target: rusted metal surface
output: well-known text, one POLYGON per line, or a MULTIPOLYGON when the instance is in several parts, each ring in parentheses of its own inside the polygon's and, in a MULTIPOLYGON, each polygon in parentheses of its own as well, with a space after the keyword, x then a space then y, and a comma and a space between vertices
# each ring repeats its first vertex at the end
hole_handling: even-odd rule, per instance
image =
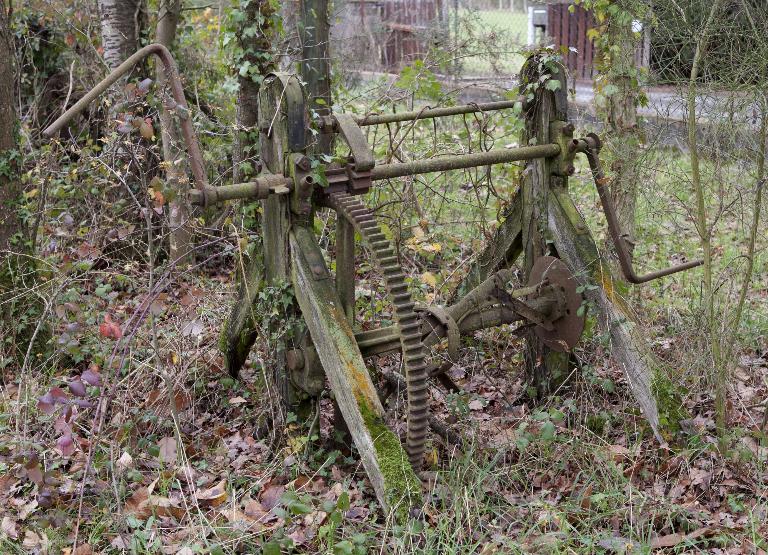
POLYGON ((163 65, 176 104, 172 109, 178 117, 183 137, 189 157, 195 183, 205 199, 205 192, 208 185, 202 154, 197 136, 192 123, 188 105, 185 98, 183 88, 176 64, 169 50, 161 44, 150 44, 135 53, 113 71, 47 128, 43 132, 44 136, 51 137, 59 131, 70 121, 123 76, 130 72, 136 64, 151 55, 157 56, 163 65))
POLYGON ((344 192, 329 195, 328 204, 337 211, 338 216, 348 221, 360 235, 369 248, 375 263, 381 272, 384 279, 388 297, 394 308, 394 316, 397 324, 407 387, 407 431, 406 448, 409 459, 414 466, 420 465, 424 454, 428 427, 429 399, 427 379, 427 370, 419 317, 414 310, 415 306, 405 281, 405 275, 399 263, 396 253, 376 222, 372 211, 361 202, 359 197, 352 196, 344 192))
POLYGON ((293 188, 293 183, 291 179, 280 175, 263 174, 252 181, 219 187, 207 187, 201 190, 190 190, 188 196, 191 204, 203 207, 206 203, 213 204, 230 200, 245 199, 257 199, 262 200, 273 194, 289 194, 293 188))
POLYGON ((457 115, 508 109, 513 109, 516 104, 521 104, 525 102, 525 98, 521 97, 513 100, 468 104, 456 106, 436 108, 427 108, 411 111, 387 114, 374 114, 355 118, 359 126, 368 126, 434 118, 457 115))
POLYGON ((620 228, 608 187, 610 180, 606 177, 599 159, 601 144, 599 137, 594 134, 589 134, 586 138, 574 139, 571 144, 572 151, 585 153, 589 163, 604 213, 607 221, 609 233, 623 274, 627 281, 634 284, 640 284, 669 275, 694 268, 703 264, 703 260, 696 260, 656 271, 643 275, 637 275, 633 267, 631 257, 625 243, 624 235, 620 228))
POLYGON ((469 168, 539 158, 549 158, 559 155, 562 149, 556 144, 544 144, 540 145, 508 149, 494 149, 489 151, 469 154, 447 156, 409 162, 380 165, 373 168, 371 177, 373 181, 420 174, 469 168))
POLYGON ((549 256, 544 256, 536 260, 530 274, 529 283, 530 287, 543 282, 550 284, 551 290, 562 296, 559 300, 561 304, 560 317, 551 319, 552 329, 547 329, 543 326, 535 326, 534 331, 551 349, 562 352, 570 351, 575 347, 582 335, 586 318, 586 312, 582 306, 584 298, 578 291, 578 283, 565 264, 560 259, 549 256))
MULTIPOLYGON (((428 173, 461 169, 539 158, 551 158, 561 154, 561 148, 557 143, 509 149, 494 149, 489 151, 469 154, 439 157, 411 162, 376 165, 370 172, 357 172, 355 166, 325 170, 329 185, 320 191, 322 197, 344 191, 354 194, 365 193, 368 188, 367 182, 428 173)), ((283 194, 289 191, 282 189, 271 190, 271 186, 283 185, 292 190, 294 186, 291 179, 280 176, 268 176, 270 182, 269 186, 258 177, 254 182, 216 187, 216 195, 210 194, 209 202, 238 199, 263 198, 262 194, 269 189, 269 194, 283 194)), ((203 196, 197 192, 193 192, 189 194, 193 203, 198 204, 202 202, 203 196)))

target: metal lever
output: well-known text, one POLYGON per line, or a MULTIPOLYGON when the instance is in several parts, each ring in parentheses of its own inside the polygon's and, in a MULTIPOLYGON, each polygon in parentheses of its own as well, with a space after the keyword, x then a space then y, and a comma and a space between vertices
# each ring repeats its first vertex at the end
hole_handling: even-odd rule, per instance
POLYGON ((128 58, 47 128, 43 131, 43 135, 49 138, 53 136, 78 114, 82 112, 87 106, 123 76, 132 70, 135 65, 145 58, 151 55, 157 56, 162 63, 176 105, 175 109, 179 116, 179 123, 190 160, 190 164, 196 185, 202 196, 204 205, 207 205, 206 191, 209 187, 203 161, 203 157, 199 142, 189 115, 189 109, 184 94, 183 88, 176 64, 169 50, 163 44, 155 43, 144 47, 128 58))
POLYGON ((603 171, 599 158, 601 142, 597 135, 590 133, 586 138, 574 139, 570 145, 570 151, 575 152, 583 152, 587 157, 605 216, 608 224, 609 233, 613 242, 622 272, 627 281, 634 284, 639 284, 676 273, 694 268, 703 264, 703 260, 696 260, 638 276, 633 269, 630 255, 625 244, 625 240, 622 235, 612 200, 607 186, 608 180, 603 171))

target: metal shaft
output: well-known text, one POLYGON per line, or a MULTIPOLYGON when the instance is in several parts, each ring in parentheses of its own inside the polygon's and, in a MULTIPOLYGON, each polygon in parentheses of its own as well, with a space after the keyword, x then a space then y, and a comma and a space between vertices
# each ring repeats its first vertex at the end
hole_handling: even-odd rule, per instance
POLYGON ((494 149, 489 151, 469 154, 446 156, 409 162, 378 165, 371 170, 371 177, 373 181, 405 176, 491 165, 538 158, 550 158, 559 155, 561 150, 559 144, 545 144, 509 149, 494 149))
MULTIPOLYGON (((553 157, 559 155, 561 147, 557 144, 546 144, 512 149, 496 149, 484 152, 460 155, 448 156, 410 162, 386 164, 375 166, 371 171, 371 179, 375 181, 412 175, 484 166, 522 160, 553 157)), ((292 187, 291 179, 280 175, 261 176, 251 182, 215 187, 207 187, 199 191, 190 191, 190 203, 197 205, 237 199, 262 199, 271 194, 284 194, 289 192, 292 187)))
POLYGON ((369 115, 361 118, 355 118, 356 123, 360 126, 370 126, 374 125, 435 118, 447 116, 500 110, 513 108, 517 104, 523 102, 524 98, 519 98, 514 100, 490 102, 486 103, 474 103, 450 107, 434 108, 426 108, 419 110, 398 113, 369 115))

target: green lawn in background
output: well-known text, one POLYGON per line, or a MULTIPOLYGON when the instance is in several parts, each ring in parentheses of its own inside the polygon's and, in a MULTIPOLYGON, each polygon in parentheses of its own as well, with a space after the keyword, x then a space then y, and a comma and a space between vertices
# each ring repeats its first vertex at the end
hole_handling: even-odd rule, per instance
MULTIPOLYGON (((527 13, 508 10, 488 10, 480 11, 461 8, 458 12, 459 39, 461 43, 466 44, 466 54, 473 54, 461 58, 461 75, 466 76, 485 76, 497 74, 513 74, 518 72, 524 60, 518 51, 527 43, 527 13)), ((451 25, 455 30, 456 12, 451 12, 451 25)))

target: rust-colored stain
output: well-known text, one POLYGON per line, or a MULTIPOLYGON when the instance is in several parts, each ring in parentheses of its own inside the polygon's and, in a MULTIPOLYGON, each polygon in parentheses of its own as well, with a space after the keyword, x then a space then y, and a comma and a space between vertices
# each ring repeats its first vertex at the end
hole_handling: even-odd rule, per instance
POLYGON ((363 401, 370 404, 375 400, 376 395, 369 377, 366 371, 359 368, 354 361, 347 361, 347 365, 348 373, 351 379, 353 387, 353 392, 358 402, 363 401))
POLYGON ((624 314, 628 314, 628 308, 625 303, 623 298, 617 294, 614 285, 613 278, 610 272, 601 264, 599 268, 600 276, 600 282, 603 290, 607 298, 624 314))

